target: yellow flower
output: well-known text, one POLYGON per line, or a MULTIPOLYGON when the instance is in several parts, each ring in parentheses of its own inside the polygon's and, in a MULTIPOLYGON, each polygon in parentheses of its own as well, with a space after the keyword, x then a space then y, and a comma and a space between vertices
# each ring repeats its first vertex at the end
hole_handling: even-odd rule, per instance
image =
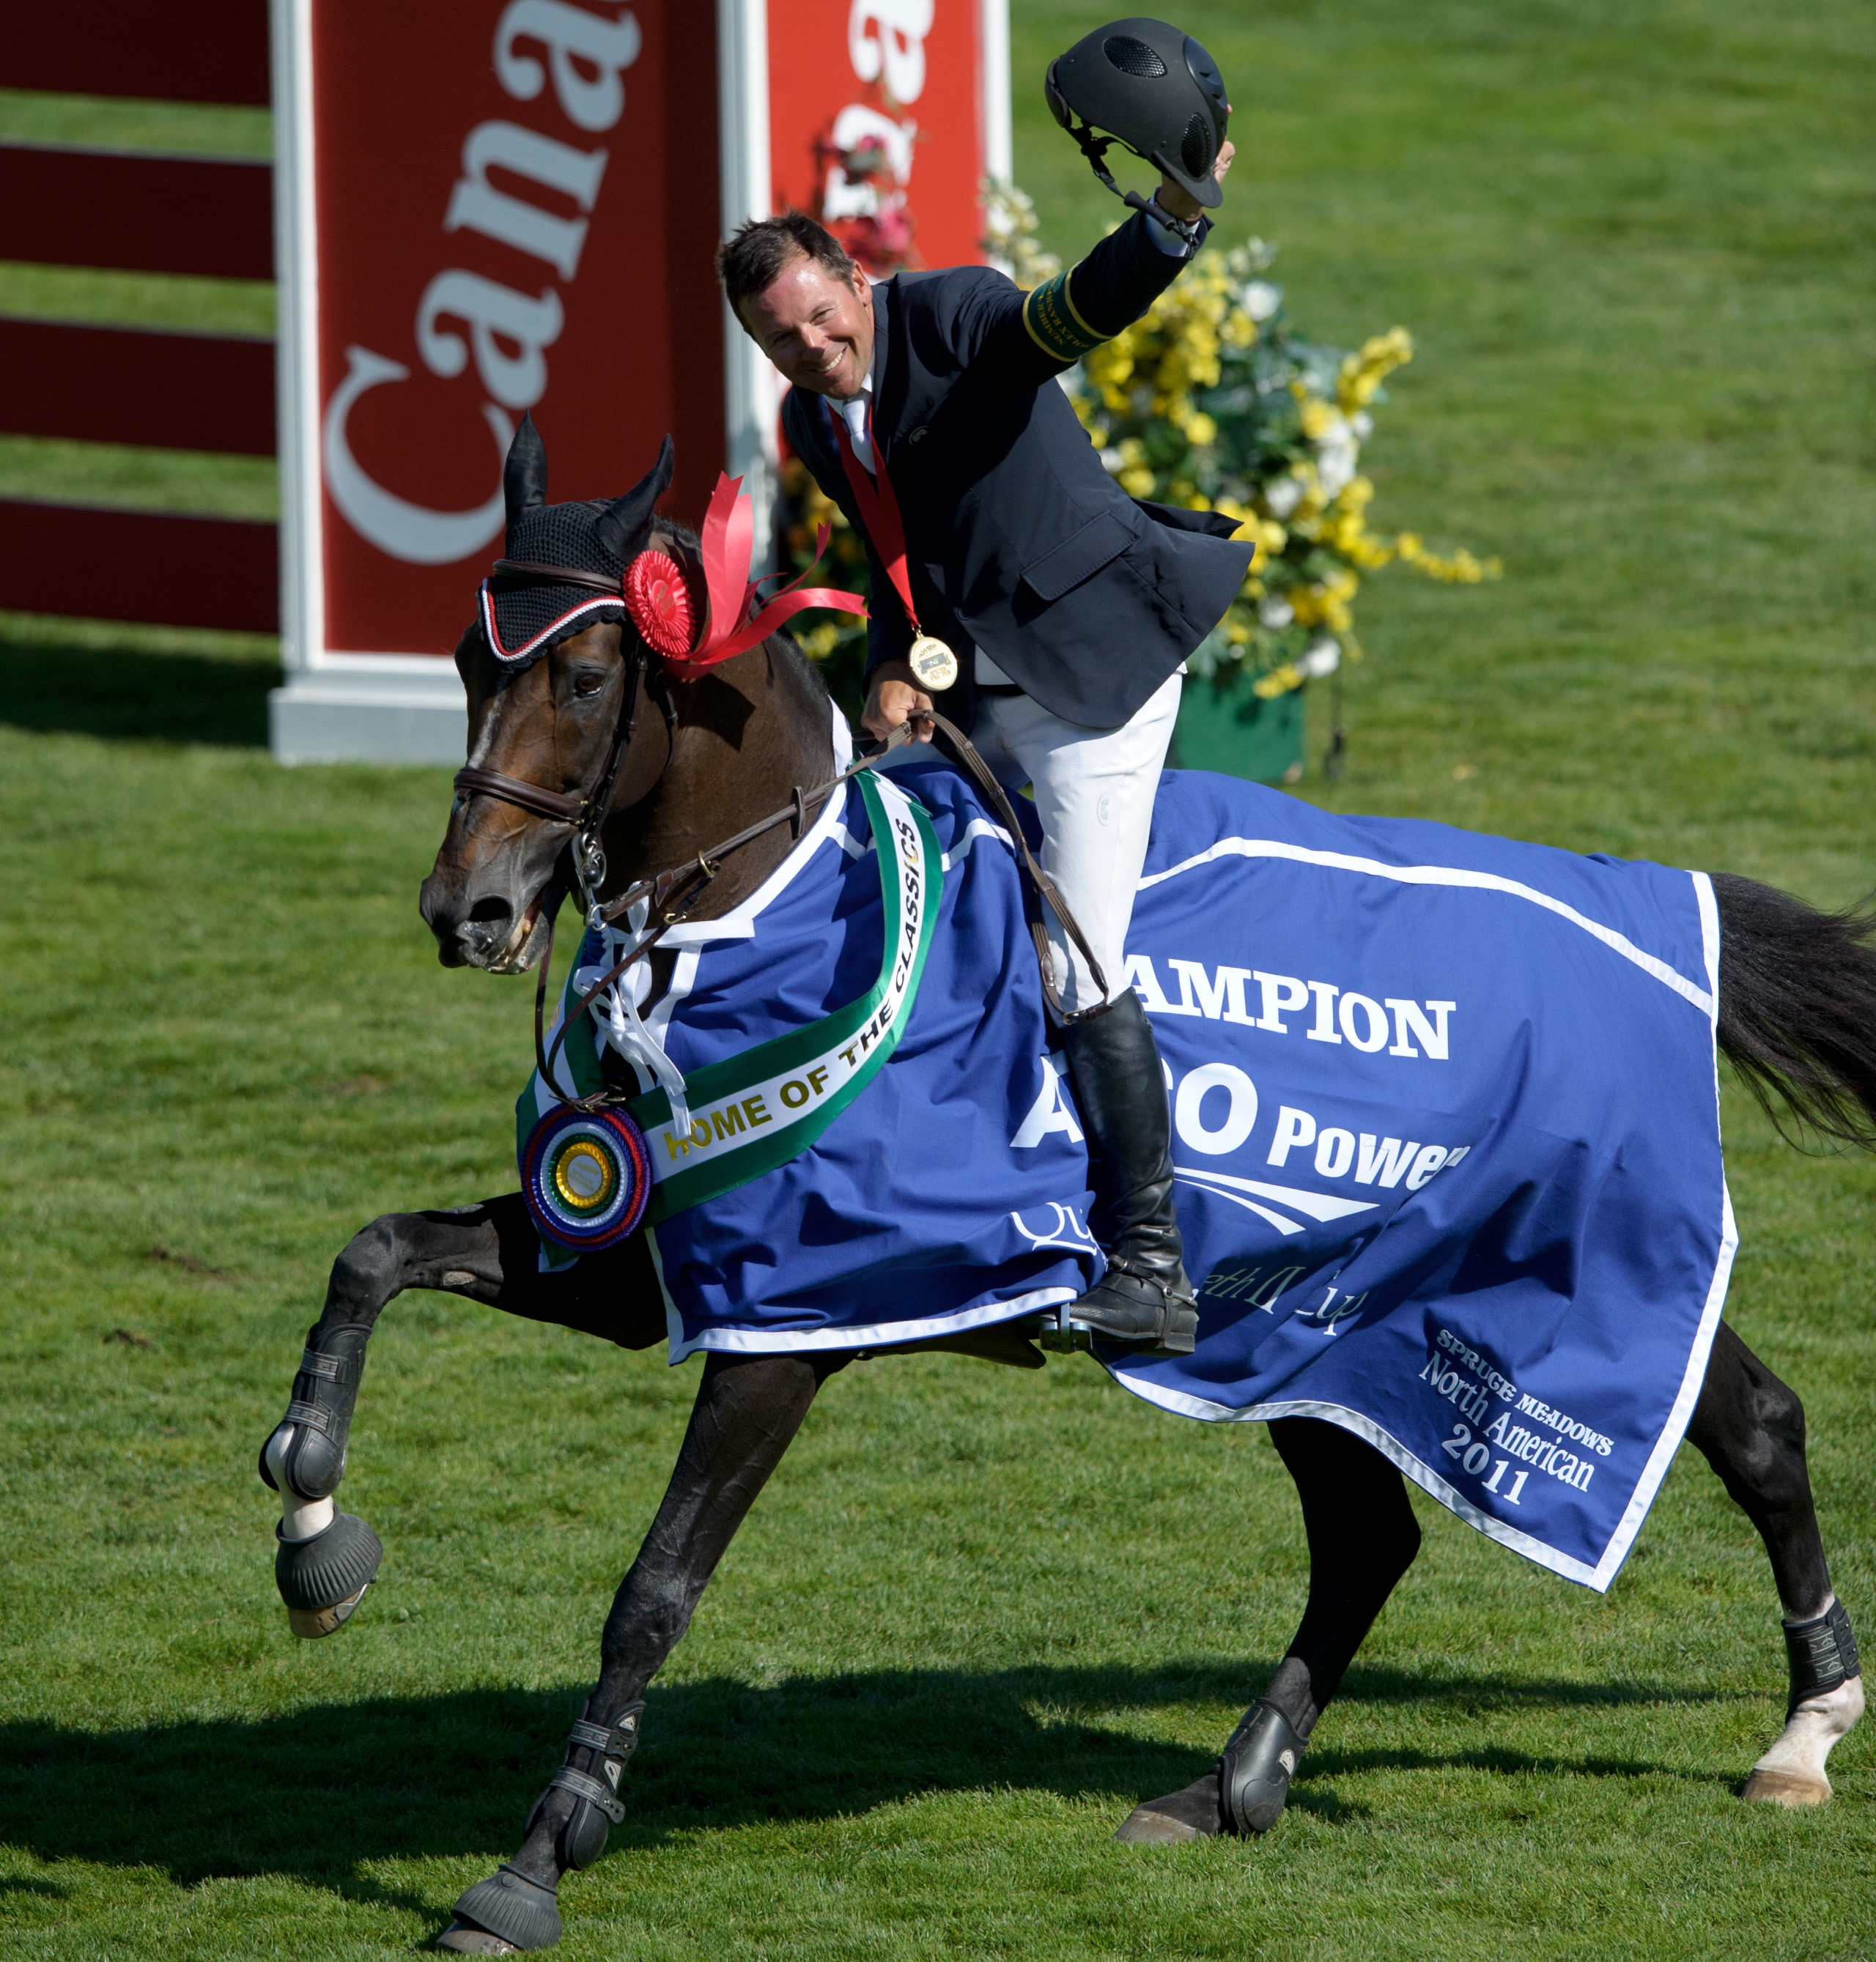
POLYGON ((1131 497, 1143 497, 1150 495, 1154 487, 1154 472, 1144 466, 1136 466, 1122 470, 1116 480, 1131 497))
POLYGON ((1353 623, 1349 603, 1359 588, 1359 577, 1353 570, 1344 567, 1335 568, 1319 581, 1298 584, 1287 594, 1298 624, 1305 627, 1323 626, 1337 632, 1346 631, 1353 623))
POLYGON ((1261 699, 1270 700, 1302 686, 1305 678, 1293 665, 1286 663, 1257 679, 1253 684, 1253 693, 1261 699))
POLYGON ((1213 417, 1202 412, 1193 412, 1184 424, 1183 431, 1189 442, 1196 447, 1205 447, 1214 444, 1217 439, 1217 425, 1213 417))
POLYGON ((1418 534, 1403 532, 1395 541, 1395 548, 1401 559, 1424 574, 1443 583, 1474 584, 1502 576, 1502 565, 1496 558, 1481 561, 1463 548, 1446 558, 1427 551, 1418 534))
POLYGON ((1405 329, 1397 326, 1385 334, 1370 337, 1359 352, 1344 358, 1337 381, 1337 399, 1344 413, 1353 413, 1372 401, 1388 374, 1413 359, 1412 339, 1405 329))
POLYGON ((1311 441, 1319 440, 1327 433, 1337 420, 1335 411, 1327 403, 1319 398, 1307 395, 1299 390, 1298 394, 1301 404, 1301 423, 1303 435, 1311 441))

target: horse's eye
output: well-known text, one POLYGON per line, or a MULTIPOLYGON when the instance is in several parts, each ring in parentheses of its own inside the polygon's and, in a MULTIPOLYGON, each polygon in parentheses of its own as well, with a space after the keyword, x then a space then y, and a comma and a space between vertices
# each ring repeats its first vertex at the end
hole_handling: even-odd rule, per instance
POLYGON ((584 698, 595 695, 601 691, 604 684, 604 676, 592 671, 578 671, 572 677, 574 692, 577 697, 584 698))

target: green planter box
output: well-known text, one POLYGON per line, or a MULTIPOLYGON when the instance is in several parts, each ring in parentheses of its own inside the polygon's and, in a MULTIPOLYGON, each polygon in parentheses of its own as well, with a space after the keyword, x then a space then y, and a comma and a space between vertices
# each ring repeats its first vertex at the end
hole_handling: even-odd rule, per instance
POLYGON ((1210 681, 1194 677, 1186 681, 1169 763, 1173 767, 1207 770, 1269 784, 1301 781, 1305 771, 1304 690, 1295 689, 1268 701, 1256 696, 1245 684, 1221 691, 1210 681))

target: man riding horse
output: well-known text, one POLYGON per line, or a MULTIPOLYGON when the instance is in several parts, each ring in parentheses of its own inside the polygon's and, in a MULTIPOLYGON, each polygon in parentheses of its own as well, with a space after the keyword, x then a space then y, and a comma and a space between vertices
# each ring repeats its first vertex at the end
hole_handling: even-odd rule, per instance
POLYGON ((881 738, 910 719, 929 743, 934 707, 965 730, 1008 791, 1030 786, 1045 840, 1044 861, 1095 959, 1051 921, 1062 1044, 1099 1171, 1106 1273, 1071 1309, 1074 1322, 1154 1354, 1189 1353, 1197 1320, 1175 1216, 1165 1079, 1149 1022, 1124 973, 1125 941, 1180 695, 1183 663, 1237 594, 1253 553, 1228 517, 1131 500, 1109 478, 1056 379, 1093 348, 1140 318, 1203 244, 1233 155, 1222 78, 1199 43, 1161 22, 1129 19, 1096 30, 1051 66, 1048 99, 1112 188, 1090 125, 1109 130, 1161 169, 1158 191, 1077 266, 1026 295, 998 272, 978 265, 899 275, 876 286, 824 228, 799 212, 745 223, 719 251, 719 272, 738 320, 791 385, 782 414, 789 443, 866 543, 872 579, 865 727, 881 738))

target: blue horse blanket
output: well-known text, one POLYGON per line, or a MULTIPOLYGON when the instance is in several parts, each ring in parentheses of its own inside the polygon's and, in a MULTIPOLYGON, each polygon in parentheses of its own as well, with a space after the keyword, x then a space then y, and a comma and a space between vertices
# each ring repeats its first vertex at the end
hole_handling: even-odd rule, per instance
MULTIPOLYGON (((1168 1071, 1180 1216, 1201 1316, 1194 1354, 1154 1362, 1103 1357, 1119 1382, 1159 1408, 1208 1420, 1324 1417, 1362 1436, 1463 1519, 1549 1569, 1602 1591, 1623 1561, 1692 1414, 1737 1245, 1721 1157, 1715 1065, 1718 919, 1705 875, 1481 836, 1427 822, 1336 817, 1276 791, 1204 773, 1165 775, 1130 936, 1127 973, 1151 1016, 1168 1071)), ((1025 1315, 1074 1298, 1100 1273, 1087 1152, 1069 1083, 1052 1048, 1011 841, 962 776, 930 756, 892 772, 885 790, 924 804, 943 849, 945 877, 936 937, 901 1044, 866 1091, 797 1158, 647 1230, 666 1298, 673 1363, 698 1349, 767 1352, 901 1343, 1025 1315)), ((731 915, 675 928, 676 974, 661 1000, 611 1011, 621 1053, 690 1072, 839 1008, 877 975, 886 918, 866 817, 852 791, 836 797, 765 887, 731 915)), ((595 936, 581 949, 575 985, 595 979, 616 956, 595 936)))

